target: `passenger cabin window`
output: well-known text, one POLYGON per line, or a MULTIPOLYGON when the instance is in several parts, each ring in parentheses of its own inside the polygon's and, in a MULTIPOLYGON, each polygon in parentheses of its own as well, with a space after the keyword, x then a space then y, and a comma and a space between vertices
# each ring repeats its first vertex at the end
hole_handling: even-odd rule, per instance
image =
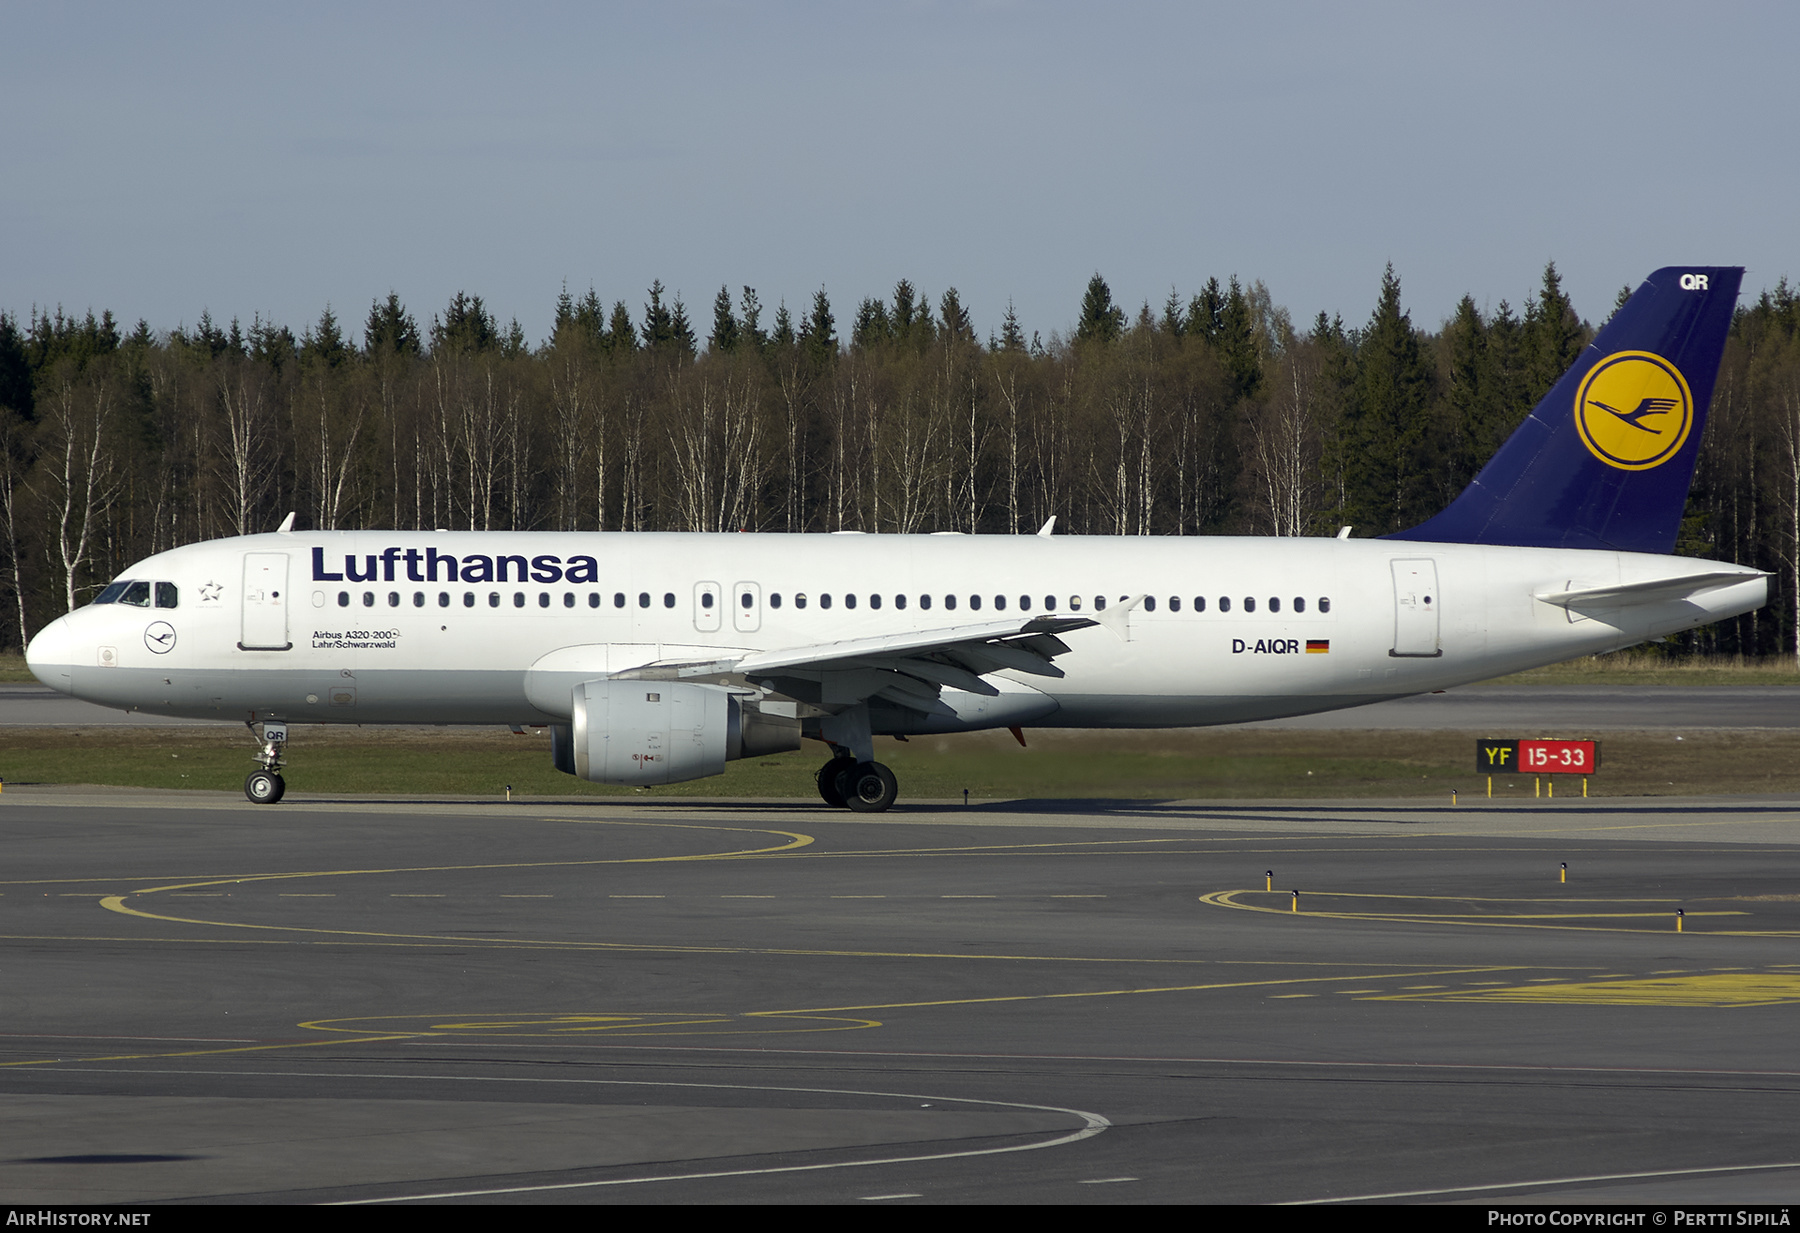
POLYGON ((853 609, 857 607, 857 597, 853 592, 844 596, 844 601, 846 608, 853 609))
POLYGON ((551 597, 548 591, 539 593, 539 604, 540 608, 546 608, 550 607, 551 597))
POLYGON ((1193 601, 1193 608, 1196 613, 1206 612, 1207 602, 1205 596, 1196 596, 1193 601))
POLYGON ((1256 601, 1253 596, 1244 598, 1244 611, 1247 613, 1253 613, 1256 609, 1256 601))
POLYGON ((904 593, 895 595, 894 601, 895 607, 902 610, 906 609, 908 605, 908 598, 904 593))
POLYGON ((399 607, 401 600, 400 594, 396 591, 388 592, 388 603, 390 607, 399 607))
POLYGON ((833 602, 833 596, 829 593, 822 593, 819 598, 819 604, 822 609, 831 609, 833 602))
POLYGON ((673 609, 676 604, 676 597, 674 593, 665 593, 663 597, 663 605, 665 609, 673 609))
POLYGON ((1082 604, 1081 596, 1076 595, 1071 595, 1068 602, 1069 608, 1073 611, 1080 611, 1082 604))
POLYGON ((438 595, 438 606, 442 608, 450 606, 451 601, 449 593, 441 590, 438 595))
POLYGON ((623 609, 626 605, 626 597, 624 593, 615 593, 613 600, 613 604, 616 609, 623 609))
POLYGON ((1218 610, 1222 613, 1227 613, 1231 611, 1231 601, 1229 597, 1220 597, 1218 604, 1218 610))
POLYGON ((1331 602, 1329 598, 1325 597, 1321 597, 1318 602, 1320 614, 1329 613, 1331 609, 1331 602))
POLYGON ((601 595, 597 592, 590 592, 588 595, 588 606, 595 609, 599 608, 601 603, 601 595))
POLYGON ((1053 595, 1046 595, 1044 599, 1044 606, 1047 611, 1053 612, 1057 610, 1057 598, 1053 595))
POLYGON ((1021 595, 1019 598, 1019 606, 1022 611, 1030 611, 1032 606, 1032 600, 1030 595, 1021 595))
POLYGON ((795 606, 800 609, 806 609, 808 602, 808 596, 804 593, 797 593, 794 598, 795 606))
POLYGON ((363 606, 368 607, 373 607, 376 601, 374 593, 366 590, 362 595, 363 606))
POLYGON ((1104 611, 1107 605, 1107 601, 1105 595, 1098 595, 1094 597, 1094 607, 1096 611, 1104 611))
POLYGON ((1295 597, 1293 601, 1293 608, 1296 613, 1305 613, 1306 600, 1302 597, 1295 597))
POLYGON ((350 594, 346 591, 340 591, 337 596, 337 602, 339 607, 348 607, 350 604, 350 594))
POLYGON ((638 606, 642 609, 646 609, 650 607, 651 603, 651 597, 649 593, 645 592, 638 595, 638 606))
POLYGON ((770 607, 778 609, 782 606, 782 597, 780 593, 771 593, 770 597, 770 607))
POLYGON ((1181 612, 1181 599, 1178 597, 1170 597, 1168 601, 1169 608, 1171 612, 1181 612))
POLYGON ((488 597, 488 601, 490 608, 499 608, 501 601, 499 593, 491 591, 488 597))
POLYGON ((1154 612, 1156 609, 1156 600, 1154 596, 1146 596, 1144 600, 1144 607, 1146 612, 1154 612))
POLYGON ((413 606, 421 608, 425 606, 425 594, 422 592, 415 592, 413 595, 413 606))
POLYGON ((882 596, 878 593, 872 593, 869 598, 869 604, 872 609, 879 609, 882 607, 882 596))
POLYGON ((572 609, 576 606, 576 595, 572 592, 567 592, 564 596, 564 607, 572 609))
POLYGON ((954 610, 957 606, 957 599, 954 594, 944 596, 944 606, 946 610, 954 610))
POLYGON ((1271 597, 1268 602, 1269 604, 1269 611, 1272 613, 1279 613, 1281 609, 1281 600, 1277 597, 1271 597))
POLYGON ((932 597, 928 594, 922 594, 919 601, 921 609, 929 610, 932 606, 932 597))
POLYGON ((710 592, 703 592, 701 598, 701 605, 703 609, 709 611, 714 607, 714 595, 710 592))
POLYGON ((525 595, 521 592, 515 592, 513 599, 514 608, 522 608, 525 604, 525 595))
POLYGON ((476 603, 476 598, 474 592, 465 592, 463 599, 463 603, 465 607, 474 607, 476 603))

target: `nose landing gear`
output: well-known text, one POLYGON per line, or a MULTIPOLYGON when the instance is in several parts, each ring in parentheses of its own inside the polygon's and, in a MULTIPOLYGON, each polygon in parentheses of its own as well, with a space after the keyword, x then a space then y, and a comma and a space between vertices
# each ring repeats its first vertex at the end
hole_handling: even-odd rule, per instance
MULTIPOLYGON (((254 804, 275 804, 283 798, 286 786, 280 770, 284 762, 283 756, 287 739, 287 726, 283 723, 270 721, 263 724, 259 740, 261 747, 254 759, 260 768, 249 774, 244 782, 244 791, 247 798, 254 804)), ((257 729, 254 721, 247 721, 247 725, 255 735, 257 729)))

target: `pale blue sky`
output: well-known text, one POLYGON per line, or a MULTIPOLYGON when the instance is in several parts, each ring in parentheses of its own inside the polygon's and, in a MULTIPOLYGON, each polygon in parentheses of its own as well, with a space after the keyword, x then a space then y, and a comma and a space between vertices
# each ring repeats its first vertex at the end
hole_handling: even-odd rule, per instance
POLYGON ((1 9, 0 308, 107 308, 158 327, 261 313, 300 331, 328 302, 353 326, 392 288, 424 323, 462 288, 543 338, 562 282, 640 310, 652 278, 681 293, 702 331, 721 283, 802 310, 822 285, 846 325, 857 301, 907 277, 935 296, 954 283, 985 335, 1013 298, 1026 331, 1068 330, 1088 276, 1099 269, 1125 305, 1191 294, 1209 275, 1260 278, 1301 323, 1321 309, 1363 321, 1392 260, 1416 322, 1436 327, 1466 290, 1485 306, 1523 302, 1552 258, 1583 315, 1603 318, 1618 288, 1667 263, 1746 264, 1749 293, 1800 274, 1794 239, 1800 206, 1794 78, 1800 7, 1789 4, 895 4, 417 5, 8 5, 1 9))

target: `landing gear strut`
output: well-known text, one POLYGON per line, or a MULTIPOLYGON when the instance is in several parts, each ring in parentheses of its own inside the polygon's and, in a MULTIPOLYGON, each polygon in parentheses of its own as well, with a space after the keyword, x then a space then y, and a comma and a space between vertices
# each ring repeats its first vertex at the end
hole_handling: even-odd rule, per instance
POLYGON ((868 703, 860 703, 834 714, 823 716, 819 722, 818 737, 830 745, 836 756, 817 772, 816 783, 821 796, 828 805, 866 813, 882 812, 892 806, 897 796, 896 778, 888 768, 873 760, 872 736, 868 703))
MULTIPOLYGON (((286 786, 280 771, 287 740, 287 729, 285 723, 271 722, 263 723, 260 738, 261 747, 254 759, 259 768, 248 775, 244 783, 244 791, 247 798, 254 804, 274 804, 282 799, 286 786)), ((255 721, 246 721, 252 732, 256 733, 255 721)))

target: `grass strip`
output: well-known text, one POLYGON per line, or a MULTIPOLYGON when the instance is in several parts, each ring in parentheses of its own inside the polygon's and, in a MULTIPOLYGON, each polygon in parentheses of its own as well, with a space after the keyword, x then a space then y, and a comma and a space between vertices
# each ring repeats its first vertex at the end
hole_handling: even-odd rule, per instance
MULTIPOLYGON (((1013 798, 1262 799, 1440 797, 1485 793, 1486 779, 1473 771, 1475 734, 1462 732, 1224 731, 1200 729, 1148 732, 1033 731, 1023 750, 1005 733, 877 741, 877 756, 899 776, 904 798, 1013 798)), ((555 772, 543 731, 516 736, 503 730, 396 728, 335 729, 295 727, 287 778, 292 791, 318 793, 503 795, 508 783, 516 795, 679 796, 810 799, 825 750, 812 742, 801 752, 728 763, 724 776, 647 789, 592 784, 555 772)), ((186 727, 0 729, 0 777, 7 784, 84 784, 238 791, 252 764, 253 744, 242 729, 186 727)), ((1588 786, 1595 797, 1800 792, 1800 730, 1605 733, 1601 769, 1588 786)), ((1496 776, 1495 796, 1531 797, 1531 776, 1496 776)), ((1557 795, 1579 795, 1579 778, 1559 778, 1557 795)))

